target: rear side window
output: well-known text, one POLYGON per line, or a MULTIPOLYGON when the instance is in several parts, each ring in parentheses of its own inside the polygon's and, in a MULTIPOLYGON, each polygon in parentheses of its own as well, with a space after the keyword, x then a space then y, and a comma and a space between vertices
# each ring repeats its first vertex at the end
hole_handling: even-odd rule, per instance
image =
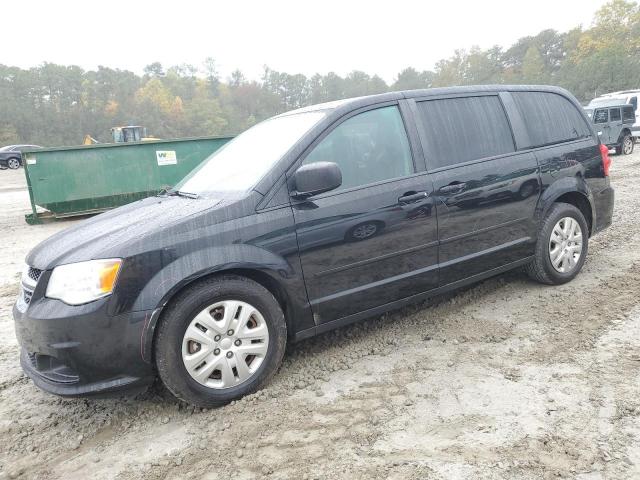
POLYGON ((635 122, 635 115, 634 110, 632 106, 625 106, 627 107, 623 107, 623 114, 622 112, 623 121, 628 122, 635 122))
POLYGON ((607 109, 597 109, 594 114, 594 123, 599 124, 608 122, 608 113, 607 109))
POLYGON ((497 96, 481 96, 431 100, 418 102, 417 107, 424 129, 429 166, 433 169, 449 166, 478 159, 490 157, 515 151, 511 130, 505 113, 501 103, 497 96))
POLYGON ((589 128, 583 116, 569 100, 558 94, 547 92, 511 92, 514 100, 521 114, 528 131, 531 145, 527 147, 536 147, 573 140, 591 135, 589 128))
POLYGON ((619 121, 621 120, 621 116, 620 109, 618 108, 609 109, 610 121, 619 121))

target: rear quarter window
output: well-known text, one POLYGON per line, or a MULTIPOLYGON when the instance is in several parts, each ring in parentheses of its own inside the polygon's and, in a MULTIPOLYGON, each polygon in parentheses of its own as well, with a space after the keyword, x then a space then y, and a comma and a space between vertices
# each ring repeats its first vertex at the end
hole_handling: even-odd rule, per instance
POLYGON ((529 148, 559 143, 586 137, 592 135, 585 119, 574 104, 561 95, 549 92, 511 92, 529 134, 530 140, 529 148))
POLYGON ((632 106, 627 106, 629 107, 623 107, 622 116, 624 122, 635 122, 635 114, 634 110, 632 106))

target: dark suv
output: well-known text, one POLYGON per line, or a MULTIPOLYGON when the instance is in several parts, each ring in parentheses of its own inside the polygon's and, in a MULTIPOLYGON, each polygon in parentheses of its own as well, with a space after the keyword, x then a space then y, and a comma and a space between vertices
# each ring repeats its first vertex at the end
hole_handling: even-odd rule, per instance
POLYGON ((176 397, 204 407, 221 404, 258 389, 278 370, 288 340, 295 341, 522 266, 532 278, 547 284, 563 284, 576 276, 585 262, 589 237, 611 224, 614 195, 608 177, 610 159, 576 100, 567 91, 552 87, 485 86, 396 92, 318 105, 283 114, 254 126, 220 149, 171 191, 102 214, 49 238, 29 253, 14 314, 23 368, 39 387, 60 395, 94 394, 147 386, 157 374, 176 397))
POLYGON ((22 150, 28 150, 42 148, 35 145, 11 145, 0 148, 0 169, 18 169, 22 164, 22 150))

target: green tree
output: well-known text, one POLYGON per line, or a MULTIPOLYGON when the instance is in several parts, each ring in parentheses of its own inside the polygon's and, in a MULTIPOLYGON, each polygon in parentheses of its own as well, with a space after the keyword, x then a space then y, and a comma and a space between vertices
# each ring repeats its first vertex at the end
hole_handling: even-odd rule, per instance
POLYGON ((543 84, 547 79, 547 74, 546 76, 544 61, 538 49, 533 44, 528 48, 523 60, 521 77, 522 83, 535 84, 543 84))

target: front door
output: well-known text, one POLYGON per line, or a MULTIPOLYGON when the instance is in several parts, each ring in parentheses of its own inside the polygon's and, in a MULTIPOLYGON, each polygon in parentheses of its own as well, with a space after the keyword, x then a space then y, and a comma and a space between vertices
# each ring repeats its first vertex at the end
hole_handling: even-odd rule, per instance
POLYGON ((394 104, 353 113, 320 139, 303 160, 303 164, 325 161, 335 162, 341 169, 343 180, 340 188, 304 201, 292 200, 300 257, 308 294, 317 323, 324 323, 354 314, 434 288, 438 285, 437 254, 437 225, 433 205, 431 180, 424 170, 416 167, 399 107, 394 104))

